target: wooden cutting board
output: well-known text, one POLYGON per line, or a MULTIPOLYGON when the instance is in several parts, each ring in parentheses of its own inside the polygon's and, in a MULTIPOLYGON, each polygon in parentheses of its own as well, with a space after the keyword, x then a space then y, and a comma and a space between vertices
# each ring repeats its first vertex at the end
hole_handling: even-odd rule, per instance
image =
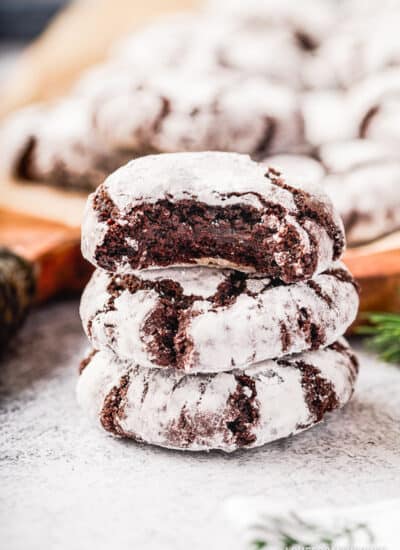
POLYGON ((366 245, 348 249, 345 254, 344 261, 359 283, 361 290, 360 312, 380 311, 400 313, 400 230, 366 245))
POLYGON ((36 289, 35 302, 42 302, 60 294, 79 292, 89 278, 92 268, 82 257, 80 251, 80 225, 84 206, 86 199, 86 195, 67 193, 38 184, 6 182, 2 181, 0 185, 0 245, 6 247, 32 264, 36 279, 36 289))

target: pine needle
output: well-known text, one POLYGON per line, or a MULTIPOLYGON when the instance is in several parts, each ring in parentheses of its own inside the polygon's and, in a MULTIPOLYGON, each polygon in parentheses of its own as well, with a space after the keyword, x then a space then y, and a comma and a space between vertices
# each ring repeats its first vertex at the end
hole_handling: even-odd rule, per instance
POLYGON ((379 353, 380 358, 387 362, 400 364, 400 314, 380 313, 371 313, 364 316, 368 324, 357 328, 356 331, 359 334, 368 336, 367 343, 368 348, 379 353))

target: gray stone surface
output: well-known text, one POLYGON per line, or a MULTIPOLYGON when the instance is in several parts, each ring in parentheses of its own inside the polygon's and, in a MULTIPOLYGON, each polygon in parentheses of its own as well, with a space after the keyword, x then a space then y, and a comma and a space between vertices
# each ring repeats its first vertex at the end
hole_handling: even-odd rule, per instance
POLYGON ((189 550, 235 548, 235 537, 223 514, 224 504, 229 497, 260 495, 270 499, 284 499, 314 508, 323 505, 353 505, 400 496, 400 368, 380 363, 370 354, 360 353, 362 369, 355 397, 344 411, 332 414, 325 423, 292 439, 283 440, 256 450, 226 456, 220 453, 198 454, 171 452, 114 439, 91 426, 77 408, 74 394, 78 363, 87 346, 77 314, 77 301, 52 305, 33 313, 0 366, 0 470, 0 546, 8 550, 103 549, 189 550))

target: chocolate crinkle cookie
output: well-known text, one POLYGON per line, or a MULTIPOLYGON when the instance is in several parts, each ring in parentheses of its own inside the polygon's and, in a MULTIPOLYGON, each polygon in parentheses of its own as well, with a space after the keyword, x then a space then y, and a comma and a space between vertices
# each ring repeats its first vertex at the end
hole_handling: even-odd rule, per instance
POLYGON ((48 105, 31 106, 8 116, 0 130, 0 144, 2 152, 0 163, 1 173, 18 179, 46 183, 68 190, 93 190, 103 181, 108 174, 129 160, 133 156, 120 151, 111 152, 93 132, 90 111, 87 101, 73 98, 48 105))
POLYGON ((271 28, 284 28, 289 30, 297 36, 300 45, 307 50, 313 50, 322 43, 327 34, 334 30, 339 19, 339 11, 329 2, 321 2, 317 0, 303 0, 299 2, 295 0, 245 0, 207 0, 208 13, 226 20, 234 20, 251 29, 260 28, 267 34, 271 28))
POLYGON ((210 73, 206 77, 192 68, 181 70, 160 70, 150 76, 140 75, 112 78, 103 86, 98 86, 97 82, 85 84, 85 96, 92 106, 92 121, 95 134, 112 150, 128 150, 135 154, 147 154, 153 152, 171 152, 213 150, 241 152, 260 158, 264 152, 276 152, 293 149, 303 142, 303 124, 298 98, 290 89, 257 76, 248 76, 225 70, 210 73))
POLYGON ((190 265, 211 265, 231 268, 246 272, 255 272, 289 283, 306 279, 325 270, 341 255, 344 245, 343 227, 327 196, 316 186, 297 186, 273 170, 268 171, 245 155, 207 152, 155 155, 134 160, 110 176, 88 200, 83 226, 82 249, 84 256, 96 266, 111 272, 134 271, 140 269, 190 265))
POLYGON ((224 69, 204 76, 193 69, 181 70, 161 70, 152 75, 130 74, 128 67, 121 73, 111 66, 103 69, 98 68, 77 85, 72 96, 49 105, 38 105, 29 107, 9 116, 2 126, 0 132, 2 155, 0 166, 2 173, 19 179, 43 182, 69 189, 91 190, 97 187, 109 173, 137 156, 158 152, 216 150, 248 153, 257 159, 271 153, 294 149, 304 142, 303 121, 297 96, 287 87, 256 76, 248 76, 224 69))
MULTIPOLYGON (((315 89, 332 88, 347 90, 364 79, 400 64, 400 46, 398 38, 398 29, 400 22, 400 12, 397 5, 397 9, 386 9, 381 6, 377 6, 369 12, 359 13, 350 13, 348 17, 344 14, 339 24, 326 34, 325 40, 321 41, 320 47, 304 60, 303 69, 303 81, 305 85, 315 89)), ((365 6, 372 2, 364 2, 365 6)), ((345 5, 351 4, 346 1, 345 5)))
POLYGON ((265 159, 265 166, 273 165, 284 173, 298 181, 320 183, 329 196, 343 219, 347 240, 350 245, 356 245, 370 241, 400 228, 400 155, 396 144, 363 139, 327 143, 317 149, 313 157, 302 155, 277 155, 265 159))
POLYGON ((80 310, 83 326, 94 350, 82 363, 77 397, 84 411, 109 433, 168 448, 199 451, 216 449, 228 452, 253 447, 303 431, 324 419, 326 413, 343 406, 353 393, 358 367, 354 354, 341 337, 357 315, 358 289, 350 273, 339 260, 345 243, 341 221, 319 184, 302 178, 300 170, 285 173, 252 161, 248 156, 231 153, 207 152, 154 155, 136 159, 110 176, 88 200, 82 231, 82 246, 84 254, 97 268, 83 295, 80 310))
POLYGON ((334 342, 354 320, 358 309, 358 294, 355 282, 343 264, 337 263, 325 272, 307 281, 289 285, 255 275, 235 271, 200 267, 183 269, 175 268, 147 271, 136 274, 113 275, 97 269, 81 298, 81 316, 86 333, 94 348, 112 350, 120 359, 128 360, 133 357, 144 367, 174 368, 188 372, 209 372, 230 370, 268 359, 312 349, 318 349, 334 342))
POLYGON ((198 74, 202 72, 208 75, 228 69, 239 74, 263 76, 274 82, 285 84, 296 89, 302 88, 302 61, 308 54, 312 40, 303 33, 284 24, 276 25, 254 25, 237 18, 224 17, 211 13, 206 14, 180 13, 157 20, 152 24, 124 39, 113 50, 113 62, 122 68, 134 70, 149 75, 145 68, 151 67, 154 71, 190 68, 198 74), (284 56, 276 56, 277 50, 286 52, 284 56))
POLYGON ((326 414, 345 405, 352 396, 358 369, 357 360, 345 341, 341 339, 322 350, 289 356, 285 358, 261 362, 245 368, 211 374, 188 375, 175 370, 149 369, 130 362, 121 361, 108 351, 100 351, 91 355, 82 370, 77 389, 78 400, 84 412, 107 431, 115 435, 169 448, 196 451, 218 449, 227 452, 256 447, 277 439, 298 433, 322 421, 326 414))
POLYGON ((355 132, 357 132, 359 137, 365 139, 372 139, 381 142, 387 142, 397 146, 400 139, 400 132, 398 123, 397 123, 400 112, 400 67, 395 67, 371 76, 365 79, 356 86, 353 87, 349 93, 349 99, 351 107, 354 113, 355 132))

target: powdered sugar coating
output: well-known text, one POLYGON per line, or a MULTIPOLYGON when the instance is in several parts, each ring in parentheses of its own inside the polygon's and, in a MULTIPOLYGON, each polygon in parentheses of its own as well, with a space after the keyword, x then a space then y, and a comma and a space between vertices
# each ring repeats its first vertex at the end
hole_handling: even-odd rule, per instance
POLYGON ((333 265, 328 273, 315 276, 310 282, 274 286, 268 279, 241 277, 227 270, 217 270, 209 268, 169 269, 145 272, 135 277, 113 276, 97 269, 83 294, 80 309, 83 326, 94 349, 111 349, 120 359, 134 361, 145 367, 169 367, 191 372, 217 372, 240 368, 259 361, 329 345, 342 335, 354 320, 358 309, 358 294, 350 275, 341 263, 333 265), (168 343, 168 363, 163 346, 166 339, 168 343), (161 307, 161 311, 152 324, 151 319, 161 307), (170 327, 172 316, 177 324, 170 327), (170 296, 166 293, 175 284, 170 296))
POLYGON ((48 105, 40 105, 29 107, 9 116, 2 126, 0 137, 2 152, 1 169, 6 175, 42 181, 69 188, 95 189, 111 171, 125 163, 131 156, 121 152, 110 152, 93 132, 89 104, 84 98, 70 98, 48 105))
MULTIPOLYGON (((348 89, 356 83, 369 76, 398 65, 400 60, 400 48, 398 38, 398 29, 400 21, 400 15, 398 9, 386 9, 379 5, 379 8, 371 9, 371 13, 353 14, 346 14, 344 9, 342 13, 342 21, 336 26, 334 31, 328 35, 314 55, 305 60, 304 69, 304 81, 313 87, 333 87, 348 89)), ((366 1, 366 5, 371 3, 366 1)))
POLYGON ((262 77, 239 75, 235 72, 221 69, 205 74, 191 65, 181 70, 160 70, 150 75, 142 76, 123 71, 128 78, 116 78, 114 87, 113 80, 101 86, 95 85, 92 100, 93 117, 96 132, 113 148, 124 148, 139 154, 145 152, 169 152, 210 150, 233 151, 258 155, 266 151, 275 151, 289 150, 303 141, 303 125, 297 97, 290 89, 284 86, 270 83, 262 77))
POLYGON ((330 172, 323 181, 324 188, 331 198, 341 215, 345 225, 348 242, 354 244, 368 241, 395 230, 400 227, 400 155, 393 144, 375 142, 368 140, 355 140, 347 142, 327 144, 319 149, 319 157, 330 172))
POLYGON ((34 105, 21 110, 15 114, 9 115, 4 121, 1 127, 0 136, 0 144, 2 153, 0 157, 0 169, 2 174, 6 176, 11 176, 15 174, 16 168, 24 154, 29 143, 43 120, 44 106, 40 105, 34 105))
POLYGON ((332 89, 305 92, 302 97, 302 112, 304 120, 306 141, 312 146, 316 146, 334 141, 350 139, 357 137, 357 117, 353 105, 348 96, 343 91, 332 89))
POLYGON ((228 68, 241 74, 251 74, 267 77, 269 81, 280 82, 295 88, 302 87, 302 63, 308 52, 301 38, 307 42, 308 37, 300 36, 300 31, 287 25, 263 25, 249 24, 240 18, 220 16, 215 13, 180 13, 159 18, 120 42, 111 53, 110 63, 142 72, 145 67, 151 67, 154 72, 165 69, 189 68, 198 73, 208 74, 228 68), (284 52, 284 55, 277 56, 276 51, 284 52))
POLYGON ((396 145, 388 143, 365 139, 356 139, 329 143, 319 146, 317 154, 327 173, 332 174, 345 173, 355 168, 362 166, 367 166, 379 162, 392 161, 400 159, 400 154, 396 145))
POLYGON ((358 137, 396 143, 400 140, 400 136, 398 128, 400 85, 400 70, 397 66, 371 75, 352 87, 348 95, 348 101, 353 113, 353 137, 358 137))
MULTIPOLYGON (((295 259, 289 257, 290 250, 285 250, 285 233, 289 227, 294 230, 305 255, 315 246, 315 272, 320 272, 328 268, 335 256, 334 243, 325 226, 313 218, 303 220, 303 207, 296 202, 297 189, 314 202, 314 206, 323 209, 329 224, 340 236, 343 230, 340 219, 321 187, 308 182, 286 182, 295 186, 291 189, 282 185, 284 178, 277 180, 272 173, 265 175, 265 167, 251 160, 248 156, 230 153, 205 152, 170 154, 144 157, 131 162, 111 175, 88 201, 82 235, 82 250, 85 257, 97 266, 96 250, 104 242, 100 239, 107 230, 107 220, 111 215, 113 226, 129 227, 129 217, 134 208, 155 204, 159 201, 168 200, 171 204, 186 200, 224 208, 237 205, 259 209, 265 217, 272 204, 285 210, 285 217, 279 220, 275 215, 270 214, 266 221, 274 232, 269 242, 282 243, 283 247, 274 255, 274 263, 282 269, 295 259), (105 200, 114 205, 103 217, 92 215, 98 201, 104 205, 105 200)), ((217 250, 214 257, 195 257, 191 263, 237 268, 246 271, 254 270, 251 265, 246 266, 218 256, 217 250)), ((122 256, 118 258, 118 271, 132 271, 128 257, 122 256)), ((295 277, 301 278, 301 266, 294 263, 292 267, 296 272, 295 277)), ((137 235, 136 239, 146 240, 146 235, 137 235)), ((160 267, 156 262, 152 267, 160 267)))
POLYGON ((218 15, 227 19, 231 18, 251 27, 255 26, 262 27, 264 32, 268 32, 271 28, 282 27, 291 29, 304 36, 311 42, 317 45, 335 24, 336 20, 334 7, 328 2, 322 3, 318 0, 304 0, 300 2, 293 0, 248 0, 244 2, 240 0, 209 0, 208 4, 210 13, 218 15))
POLYGON ((323 166, 318 160, 306 155, 298 154, 280 154, 267 157, 263 163, 266 168, 272 167, 285 175, 288 181, 310 184, 319 184, 325 175, 325 171, 323 166))
POLYGON ((345 226, 347 242, 351 245, 367 242, 392 231, 400 227, 400 156, 395 144, 362 139, 328 143, 319 147, 317 154, 319 160, 302 155, 283 155, 268 157, 265 161, 265 165, 274 165, 294 180, 319 181, 342 217, 345 226))
POLYGON ((361 166, 346 174, 342 174, 327 176, 324 181, 324 186, 342 215, 347 231, 347 238, 350 243, 360 243, 368 241, 390 232, 400 227, 400 198, 399 194, 400 176, 400 160, 396 160, 361 166))
MULTIPOLYGON (((200 31, 207 32, 204 28, 204 21, 198 13, 180 12, 160 17, 133 33, 126 36, 114 45, 110 53, 110 60, 115 64, 140 70, 144 66, 158 70, 162 68, 170 68, 187 63, 187 57, 192 54, 192 48, 199 38, 200 31)), ((208 41, 203 41, 203 47, 208 48, 208 41)))
POLYGON ((122 214, 135 206, 145 203, 153 203, 169 196, 174 200, 195 198, 199 201, 212 205, 247 204, 257 207, 263 206, 260 198, 267 198, 274 202, 282 204, 290 210, 295 209, 295 204, 291 193, 274 185, 265 175, 265 168, 245 155, 215 152, 201 152, 197 153, 186 153, 151 155, 132 161, 109 176, 103 186, 110 198, 122 214))
POLYGON ((204 375, 186 375, 178 372, 144 368, 131 363, 120 362, 109 352, 98 352, 89 360, 80 377, 77 389, 78 400, 85 413, 112 433, 168 448, 197 451, 215 449, 231 452, 239 448, 251 448, 300 432, 322 420, 326 412, 343 406, 352 397, 357 371, 356 359, 342 339, 330 348, 289 357, 282 361, 266 361, 242 370, 204 375))

